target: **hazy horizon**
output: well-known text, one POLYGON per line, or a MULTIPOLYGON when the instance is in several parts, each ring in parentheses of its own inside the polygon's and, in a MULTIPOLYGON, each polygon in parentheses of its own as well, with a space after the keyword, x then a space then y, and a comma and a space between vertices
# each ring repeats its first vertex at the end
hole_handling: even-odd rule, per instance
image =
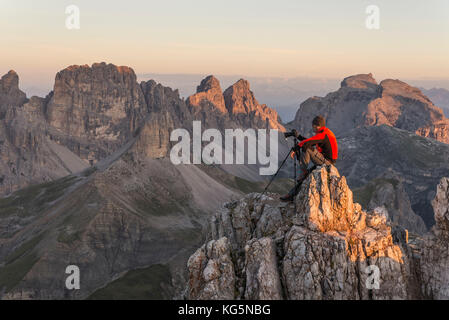
POLYGON ((379 79, 391 78, 406 79, 449 79, 449 42, 444 40, 449 38, 449 1, 442 0, 418 1, 357 0, 312 2, 292 0, 269 1, 265 0, 228 1, 224 2, 197 0, 193 3, 179 0, 168 2, 138 0, 122 2, 75 0, 14 1, 2 0, 0 18, 2 50, 0 54, 0 70, 3 74, 12 68, 20 75, 23 87, 47 87, 53 82, 55 73, 70 65, 104 61, 132 67, 137 74, 186 74, 245 75, 249 77, 276 77, 289 78, 302 77, 340 79, 353 74, 372 72, 379 79), (65 11, 68 5, 76 5, 79 9, 80 29, 69 30, 65 22, 69 16, 65 11), (379 7, 379 29, 369 30, 366 25, 368 6, 373 4, 379 7))

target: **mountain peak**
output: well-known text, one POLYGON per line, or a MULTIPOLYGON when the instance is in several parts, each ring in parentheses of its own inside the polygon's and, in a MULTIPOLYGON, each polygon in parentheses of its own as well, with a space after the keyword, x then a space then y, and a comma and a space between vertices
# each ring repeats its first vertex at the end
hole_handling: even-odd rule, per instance
POLYGON ((341 83, 341 87, 348 87, 362 89, 371 88, 374 84, 374 86, 378 86, 376 81, 373 77, 372 73, 368 73, 370 74, 359 74, 351 76, 344 78, 342 82, 341 83))
POLYGON ((240 79, 231 86, 238 89, 250 91, 250 85, 249 81, 246 80, 242 78, 240 79))
POLYGON ((0 78, 0 120, 4 112, 11 107, 16 107, 21 105, 26 102, 26 94, 19 89, 19 75, 13 70, 11 70, 0 78))
POLYGON ((206 92, 210 90, 213 90, 221 92, 222 91, 221 88, 219 80, 214 76, 212 75, 210 75, 208 76, 202 80, 199 86, 197 86, 197 93, 204 92, 206 92))
POLYGON ((378 126, 384 124, 406 130, 427 137, 433 138, 445 143, 449 143, 449 120, 445 118, 442 110, 438 108, 417 88, 411 86, 403 81, 391 79, 386 79, 377 84, 371 73, 354 75, 343 79, 340 89, 321 98, 309 99, 302 103, 292 124, 307 135, 311 133, 311 121, 318 114, 325 116, 327 125, 333 130, 336 135, 340 135, 355 128, 363 126, 378 126))
POLYGON ((388 94, 393 96, 398 95, 410 98, 413 98, 421 100, 427 103, 432 103, 422 92, 419 88, 414 87, 400 80, 396 79, 386 79, 381 81, 379 85, 382 87, 383 94, 388 94))
POLYGON ((1 88, 2 88, 4 92, 8 92, 12 89, 18 89, 19 78, 17 73, 13 70, 10 70, 9 72, 2 76, 0 80, 1 88))
POLYGON ((90 65, 72 65, 58 72, 55 79, 53 94, 47 106, 47 117, 49 124, 64 134, 75 140, 80 139, 87 142, 80 145, 78 141, 70 144, 70 149, 83 159, 97 161, 114 151, 132 136, 134 131, 140 126, 146 116, 147 108, 143 93, 133 70, 125 66, 118 66, 101 62, 90 65))
POLYGON ((104 62, 94 63, 90 66, 86 64, 82 65, 71 65, 65 68, 57 73, 57 77, 62 75, 60 74, 69 72, 74 73, 84 73, 86 74, 90 72, 111 74, 113 73, 124 74, 128 74, 135 78, 136 78, 134 71, 131 67, 125 66, 118 66, 110 63, 108 64, 104 62))
POLYGON ((201 114, 201 117, 207 122, 214 119, 211 123, 217 124, 225 121, 222 116, 225 115, 225 118, 232 121, 236 121, 245 128, 270 128, 285 131, 285 129, 280 123, 278 115, 276 111, 264 105, 259 104, 250 88, 249 82, 241 78, 223 92, 220 86, 219 80, 212 75, 210 75, 203 79, 197 89, 197 93, 188 97, 187 103, 194 113, 201 114), (210 111, 219 111, 220 115, 216 118, 217 115, 211 116, 210 111))
POLYGON ((12 70, 8 70, 10 71, 5 75, 10 76, 17 76, 18 78, 18 75, 15 70, 11 69, 12 70))
POLYGON ((231 114, 248 114, 251 112, 256 110, 259 104, 250 88, 249 81, 241 79, 226 89, 224 93, 223 93, 226 105, 226 106, 231 114))
POLYGON ((192 95, 188 97, 187 102, 188 105, 195 110, 199 110, 203 108, 207 108, 212 107, 213 110, 218 110, 219 112, 224 114, 227 113, 227 109, 226 109, 222 91, 219 80, 212 75, 209 75, 201 81, 200 85, 197 88, 197 93, 192 95))

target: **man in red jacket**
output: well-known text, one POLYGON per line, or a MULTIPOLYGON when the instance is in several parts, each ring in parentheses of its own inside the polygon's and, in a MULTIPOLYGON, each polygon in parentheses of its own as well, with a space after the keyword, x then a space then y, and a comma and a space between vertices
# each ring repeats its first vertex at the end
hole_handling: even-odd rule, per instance
POLYGON ((288 194, 279 199, 283 201, 293 201, 294 197, 299 191, 301 184, 309 174, 311 170, 308 169, 310 161, 312 161, 316 167, 325 164, 335 164, 338 157, 338 146, 336 138, 332 131, 325 126, 325 119, 321 116, 316 116, 312 122, 312 126, 315 133, 313 137, 307 139, 297 134, 298 139, 302 141, 296 146, 294 155, 300 153, 299 159, 301 172, 296 185, 288 194))

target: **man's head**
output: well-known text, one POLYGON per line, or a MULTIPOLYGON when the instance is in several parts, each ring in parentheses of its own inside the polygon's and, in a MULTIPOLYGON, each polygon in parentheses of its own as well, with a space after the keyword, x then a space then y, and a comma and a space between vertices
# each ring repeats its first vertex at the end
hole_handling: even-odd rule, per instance
POLYGON ((325 126, 325 118, 320 115, 319 115, 315 117, 312 122, 312 125, 314 132, 318 132, 321 128, 325 126))

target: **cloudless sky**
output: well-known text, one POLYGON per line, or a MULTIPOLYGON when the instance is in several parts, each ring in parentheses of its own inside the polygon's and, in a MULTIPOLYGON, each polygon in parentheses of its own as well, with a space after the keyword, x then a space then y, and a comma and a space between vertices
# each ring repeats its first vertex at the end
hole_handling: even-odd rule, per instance
POLYGON ((55 72, 73 64, 90 64, 101 61, 130 66, 138 73, 244 74, 250 76, 272 76, 291 77, 302 76, 342 78, 352 74, 372 72, 378 80, 386 78, 416 78, 449 79, 449 0, 443 0, 339 0, 316 0, 312 1, 288 0, 208 0, 127 1, 47 0, 0 0, 0 75, 13 68, 26 84, 53 83, 55 72), (66 15, 65 8, 72 3, 80 8, 80 30, 68 30, 65 26, 66 15), (380 9, 380 30, 368 30, 365 26, 367 5, 377 5, 380 9))

